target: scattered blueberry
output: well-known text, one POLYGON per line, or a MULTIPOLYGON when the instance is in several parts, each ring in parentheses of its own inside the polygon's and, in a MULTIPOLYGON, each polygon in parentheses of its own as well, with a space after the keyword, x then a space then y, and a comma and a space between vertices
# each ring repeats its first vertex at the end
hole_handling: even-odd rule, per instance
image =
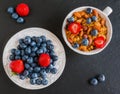
POLYGON ((27 70, 26 69, 23 73, 23 76, 28 76, 29 75, 29 71, 27 70))
POLYGON ((12 53, 9 58, 10 60, 14 60, 15 58, 15 57, 12 53))
POLYGON ((98 35, 98 30, 94 29, 96 30, 92 30, 91 33, 91 35, 95 36, 98 35))
POLYGON ((14 13, 14 8, 12 7, 8 7, 7 12, 11 14, 14 13))
POLYGON ((33 72, 33 67, 31 67, 27 70, 30 72, 33 72))
POLYGON ((74 22, 74 17, 71 17, 66 20, 69 22, 74 22))
POLYGON ((35 67, 34 70, 34 72, 40 72, 41 68, 40 70, 40 67, 35 67))
POLYGON ((78 48, 79 46, 79 44, 78 43, 74 43, 73 48, 78 48))
POLYGON ((37 43, 41 43, 42 42, 42 38, 41 37, 37 37, 36 40, 37 43))
POLYGON ((38 49, 39 48, 35 46, 33 47, 32 48, 32 52, 36 52, 38 49))
POLYGON ((23 55, 22 58, 23 61, 25 61, 29 58, 28 57, 27 55, 23 55))
POLYGON ((32 41, 30 45, 32 46, 36 46, 36 42, 32 41))
POLYGON ((91 14, 93 10, 91 8, 87 8, 86 11, 88 14, 91 14))
POLYGON ((33 78, 33 79, 38 77, 37 73, 32 73, 31 78, 33 78))
POLYGON ((41 79, 37 79, 36 82, 37 85, 40 85, 42 83, 41 79))
POLYGON ((24 56, 25 53, 24 50, 21 50, 21 54, 19 55, 24 56))
POLYGON ((24 43, 27 45, 31 43, 31 37, 30 36, 26 36, 24 40, 24 43))
POLYGON ((18 14, 17 13, 13 13, 12 16, 12 18, 16 20, 18 18, 18 14))
POLYGON ((90 84, 94 86, 98 84, 98 80, 96 78, 92 78, 90 81, 90 84))
POLYGON ((24 80, 26 77, 22 75, 19 75, 19 78, 22 80, 24 80))
POLYGON ((28 69, 30 68, 30 65, 26 63, 25 64, 25 68, 28 69))
POLYGON ((90 24, 92 22, 91 18, 87 18, 86 21, 87 24, 90 24))
POLYGON ((28 46, 23 43, 21 43, 20 46, 21 49, 24 49, 28 46))
POLYGON ((30 83, 33 85, 36 84, 36 79, 30 79, 30 83))
POLYGON ((34 58, 30 57, 27 59, 27 63, 29 63, 29 64, 33 63, 33 59, 34 58))
POLYGON ((15 55, 20 55, 20 50, 16 49, 15 51, 15 55))
POLYGON ((42 41, 45 42, 46 41, 46 37, 44 35, 39 38, 42 38, 42 41))
POLYGON ((82 41, 82 45, 87 46, 88 46, 89 42, 88 39, 84 38, 82 41))
POLYGON ((42 85, 47 85, 48 84, 48 80, 44 79, 41 81, 42 85))
POLYGON ((92 19, 93 21, 97 21, 97 17, 96 16, 92 16, 92 19))
POLYGON ((97 78, 99 82, 104 82, 105 80, 105 75, 104 74, 100 74, 100 76, 99 74, 97 78))
POLYGON ((32 48, 29 47, 25 48, 25 54, 28 55, 26 54, 31 54, 31 49, 32 48))
POLYGON ((13 54, 14 54, 16 49, 12 49, 11 52, 13 54))
POLYGON ((42 53, 43 53, 43 49, 39 49, 38 51, 37 49, 37 53, 38 55, 42 53))
POLYGON ((17 60, 21 59, 21 57, 17 55, 16 57, 15 55, 15 60, 17 60))
POLYGON ((24 23, 24 18, 20 17, 17 19, 17 23, 24 23))

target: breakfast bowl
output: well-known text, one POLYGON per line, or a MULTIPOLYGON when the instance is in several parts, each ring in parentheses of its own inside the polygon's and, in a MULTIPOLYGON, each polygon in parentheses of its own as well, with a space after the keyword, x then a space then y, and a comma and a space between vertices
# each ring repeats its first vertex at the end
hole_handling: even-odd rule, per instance
POLYGON ((63 38, 69 48, 73 50, 75 52, 79 54, 86 55, 93 55, 99 53, 105 49, 107 47, 111 40, 112 36, 112 25, 109 18, 107 17, 112 13, 112 9, 110 7, 106 7, 102 12, 100 9, 94 7, 88 6, 82 6, 84 7, 79 7, 73 10, 69 13, 68 14, 65 18, 63 22, 62 28, 62 32, 63 38))

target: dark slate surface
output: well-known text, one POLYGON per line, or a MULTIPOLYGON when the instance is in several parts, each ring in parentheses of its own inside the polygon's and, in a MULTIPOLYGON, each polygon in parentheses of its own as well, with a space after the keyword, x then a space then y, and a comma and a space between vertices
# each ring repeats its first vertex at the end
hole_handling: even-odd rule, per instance
POLYGON ((0 70, 0 93, 3 94, 120 94, 120 63, 119 59, 120 55, 120 19, 120 0, 1 0, 0 3, 0 49, 1 47, 0 54, 1 59, 0 70), (40 27, 45 28, 49 30, 55 34, 62 42, 65 48, 67 59, 66 66, 64 71, 61 77, 53 84, 45 89, 33 91, 23 89, 14 84, 7 76, 4 71, 2 64, 2 53, 5 45, 9 38, 20 30, 21 30, 29 27, 40 27), (62 23, 65 17, 69 12, 75 8, 82 6, 86 6, 84 5, 88 5, 96 7, 102 10, 107 6, 108 6, 112 7, 114 12, 109 16, 113 26, 113 35, 112 40, 108 47, 102 52, 96 55, 90 56, 86 56, 80 55, 74 52, 67 47, 62 37, 61 31, 62 23), (31 13, 28 17, 24 18, 26 19, 26 23, 24 24, 16 24, 9 16, 6 12, 6 8, 9 6, 17 6, 15 5, 21 2, 25 2, 28 3, 31 9, 31 13), (95 87, 89 85, 87 81, 90 78, 100 73, 104 73, 106 76, 106 82, 102 83, 95 87))

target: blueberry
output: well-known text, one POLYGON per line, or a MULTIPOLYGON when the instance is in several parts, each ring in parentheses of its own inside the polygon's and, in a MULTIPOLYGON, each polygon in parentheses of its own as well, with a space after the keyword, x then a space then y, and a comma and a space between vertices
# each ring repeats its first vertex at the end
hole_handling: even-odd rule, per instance
POLYGON ((38 65, 35 63, 31 63, 31 65, 30 63, 31 67, 36 67, 38 65))
POLYGON ((91 33, 92 36, 97 36, 98 34, 98 30, 92 30, 91 33))
POLYGON ((33 59, 34 58, 30 57, 27 59, 27 63, 29 63, 29 64, 33 63, 33 59))
POLYGON ((52 62, 52 65, 55 66, 56 64, 56 62, 52 62))
POLYGON ((97 17, 96 16, 92 16, 92 21, 97 21, 97 17))
POLYGON ((54 55, 52 57, 53 61, 57 61, 58 60, 58 56, 54 55))
POLYGON ((73 43, 75 44, 71 47, 76 48, 80 47, 79 46, 79 44, 77 43, 73 43))
POLYGON ((24 43, 27 45, 31 43, 31 37, 30 36, 26 36, 24 40, 24 43))
POLYGON ((21 75, 19 75, 20 79, 23 80, 26 78, 25 76, 21 75))
POLYGON ((54 49, 54 45, 51 44, 46 47, 50 50, 53 50, 54 49))
POLYGON ((46 43, 42 43, 41 45, 42 47, 46 47, 46 43))
POLYGON ((88 46, 89 42, 88 39, 84 38, 82 41, 82 45, 87 46, 88 46))
POLYGON ((38 54, 38 55, 42 53, 43 53, 43 49, 39 49, 39 51, 38 49, 36 53, 38 54))
POLYGON ((41 37, 37 37, 36 40, 36 42, 40 44, 42 42, 42 38, 41 37))
POLYGON ((23 57, 22 55, 22 60, 25 61, 29 58, 27 57, 29 56, 25 55, 23 57))
POLYGON ((38 57, 34 57, 34 62, 38 62, 38 57))
POLYGON ((26 63, 25 64, 25 68, 28 69, 30 68, 30 65, 26 63))
POLYGON ((30 79, 30 83, 33 85, 36 84, 36 79, 30 79))
POLYGON ((15 51, 15 55, 20 55, 20 50, 16 49, 15 51))
POLYGON ((12 7, 8 7, 7 12, 11 14, 14 13, 14 8, 12 7))
POLYGON ((23 73, 23 76, 28 76, 29 75, 29 71, 27 70, 26 69, 23 73))
POLYGON ((53 69, 54 67, 51 63, 48 67, 49 69, 53 69))
POLYGON ((26 55, 31 54, 31 49, 32 48, 28 47, 26 48, 25 49, 25 53, 26 55))
POLYGON ((19 39, 19 44, 23 43, 25 41, 23 39, 19 39))
POLYGON ((39 47, 40 47, 41 43, 37 43, 36 46, 39 47))
POLYGON ((49 45, 53 42, 51 40, 47 40, 46 43, 48 45, 49 45))
POLYGON ((14 60, 15 58, 15 57, 12 53, 9 57, 10 60, 14 60))
POLYGON ((46 42, 46 38, 44 35, 39 38, 42 38, 42 42, 46 42))
POLYGON ((49 71, 53 74, 56 74, 57 73, 57 69, 56 68, 53 68, 49 71))
POLYGON ((104 82, 105 80, 105 75, 104 74, 100 74, 100 76, 99 74, 97 78, 99 82, 104 82))
POLYGON ((30 45, 32 46, 36 46, 36 42, 32 41, 30 45))
POLYGON ((44 80, 47 76, 46 70, 41 70, 40 72, 41 74, 41 76, 44 80))
POLYGON ((50 63, 54 62, 52 61, 54 60, 50 59, 50 63))
POLYGON ((15 60, 18 60, 22 58, 18 55, 19 56, 15 56, 15 60))
POLYGON ((86 23, 89 24, 92 22, 91 18, 87 18, 86 23))
POLYGON ((20 17, 17 19, 17 23, 24 23, 24 18, 20 17))
POLYGON ((47 51, 47 50, 44 46, 43 51, 45 54, 47 51))
POLYGON ((21 56, 24 56, 25 53, 24 50, 21 50, 21 56))
POLYGON ((86 11, 88 14, 91 14, 93 10, 91 8, 87 8, 86 11))
POLYGON ((32 52, 36 52, 38 49, 39 48, 35 46, 33 47, 32 48, 32 52))
POLYGON ((98 80, 96 78, 92 78, 90 81, 90 84, 94 86, 98 84, 98 80))
POLYGON ((74 17, 71 17, 66 20, 69 22, 74 22, 74 17))
POLYGON ((34 53, 33 51, 30 55, 31 57, 35 57, 36 55, 35 51, 34 53))
POLYGON ((48 84, 48 80, 44 79, 41 81, 42 85, 47 85, 48 84))
POLYGON ((13 54, 14 54, 16 49, 12 49, 11 52, 13 54))
POLYGON ((34 36, 30 39, 32 39, 32 41, 36 41, 36 36, 34 36))
POLYGON ((37 73, 32 73, 31 78, 37 78, 38 77, 37 73))
POLYGON ((30 72, 33 72, 33 67, 31 67, 27 70, 30 72))
POLYGON ((21 43, 20 46, 21 49, 24 49, 28 46, 23 43, 21 43))
POLYGON ((48 68, 44 69, 46 70, 46 73, 50 73, 50 69, 48 68))
POLYGON ((36 82, 37 85, 40 85, 42 83, 41 79, 37 79, 36 82))
POLYGON ((12 16, 12 18, 16 20, 18 18, 18 14, 17 13, 13 13, 12 16))
POLYGON ((55 53, 52 49, 49 53, 51 56, 55 55, 55 53))
POLYGON ((36 72, 40 72, 40 67, 35 67, 34 70, 36 72))

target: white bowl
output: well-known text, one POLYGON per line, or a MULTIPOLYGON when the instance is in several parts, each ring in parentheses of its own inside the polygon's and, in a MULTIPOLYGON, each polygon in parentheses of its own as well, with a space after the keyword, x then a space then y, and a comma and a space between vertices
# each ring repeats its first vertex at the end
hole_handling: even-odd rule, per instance
POLYGON ((99 53, 105 49, 107 47, 111 40, 112 36, 112 25, 108 17, 112 12, 112 9, 110 7, 106 7, 102 12, 100 9, 94 7, 88 6, 82 6, 84 7, 80 7, 73 10, 68 14, 64 20, 62 27, 62 33, 64 40, 68 46, 70 48, 74 51, 78 53, 79 54, 87 55, 91 55, 99 53), (108 30, 106 44, 103 48, 99 49, 91 50, 93 51, 87 52, 81 51, 72 47, 70 43, 68 41, 66 36, 65 29, 66 23, 68 18, 72 16, 74 12, 81 11, 86 9, 89 8, 96 9, 98 11, 102 18, 106 19, 106 25, 108 30))
POLYGON ((57 80, 61 75, 65 67, 66 61, 66 57, 64 48, 62 44, 58 38, 52 33, 49 31, 45 29, 32 27, 33 28, 29 28, 19 31, 21 32, 18 32, 13 36, 10 38, 5 47, 3 53, 3 66, 6 73, 9 78, 17 85, 23 88, 33 90, 45 88, 49 86, 57 80), (11 61, 10 62, 9 58, 11 51, 11 49, 16 48, 18 44, 18 40, 25 37, 26 36, 40 36, 42 35, 46 36, 46 38, 51 40, 54 46, 54 50, 57 56, 58 56, 58 61, 57 59, 55 67, 58 69, 56 70, 58 70, 56 74, 47 74, 48 84, 46 85, 31 85, 29 81, 29 79, 25 79, 23 80, 19 79, 18 75, 13 75, 13 74, 9 66, 9 65, 11 61))

